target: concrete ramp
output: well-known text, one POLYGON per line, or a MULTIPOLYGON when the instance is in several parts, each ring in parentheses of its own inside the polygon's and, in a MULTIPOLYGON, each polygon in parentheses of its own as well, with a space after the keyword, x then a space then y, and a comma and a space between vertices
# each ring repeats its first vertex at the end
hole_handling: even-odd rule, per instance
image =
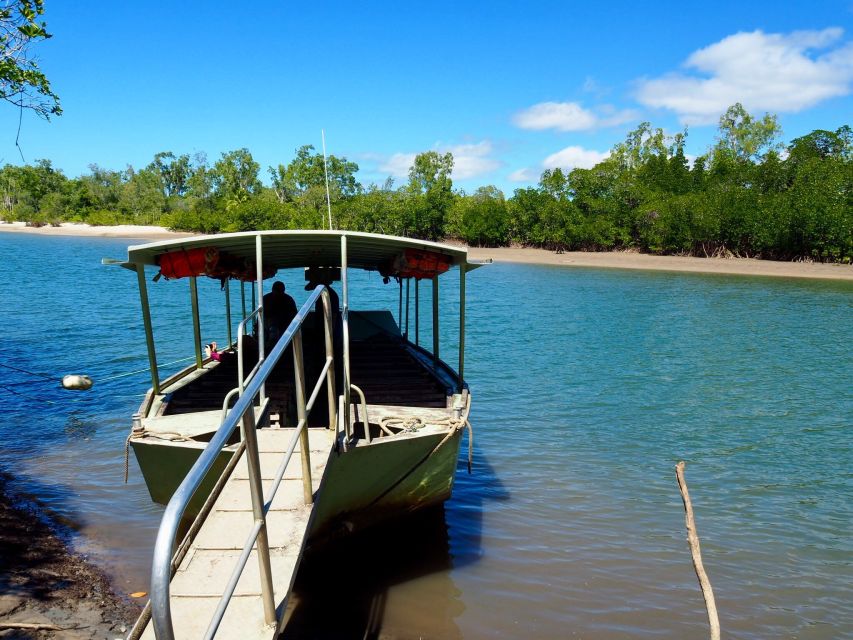
MULTIPOLYGON (((196 640, 203 637, 254 524, 246 461, 243 455, 171 582, 171 605, 173 625, 176 639, 196 640)), ((267 516, 267 524, 275 603, 280 617, 283 613, 302 554, 313 505, 304 505, 300 449, 297 445, 267 516)), ((275 634, 275 626, 265 625, 257 553, 253 551, 246 565, 215 638, 242 640, 271 639, 275 634)), ((273 479, 294 432, 291 427, 257 430, 264 494, 268 495, 273 479)), ((313 487, 315 495, 320 485, 333 444, 333 432, 323 429, 308 429, 313 487)), ((149 622, 142 638, 154 638, 153 623, 149 622)))

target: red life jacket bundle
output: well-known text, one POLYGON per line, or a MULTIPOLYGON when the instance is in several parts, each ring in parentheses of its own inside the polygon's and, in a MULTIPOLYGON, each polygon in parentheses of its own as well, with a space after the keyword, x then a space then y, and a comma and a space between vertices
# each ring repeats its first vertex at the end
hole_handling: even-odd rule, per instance
POLYGON ((216 269, 220 258, 218 249, 214 247, 187 249, 161 254, 158 258, 158 265, 160 269, 160 275, 168 279, 206 275, 216 269))
POLYGON ((447 255, 430 251, 414 249, 406 249, 380 269, 380 274, 386 277, 391 277, 425 279, 430 279, 448 271, 452 263, 452 258, 447 255))
MULTIPOLYGON (((206 276, 223 281, 230 278, 245 281, 253 281, 257 279, 256 266, 254 261, 236 257, 228 253, 219 251, 216 247, 186 249, 160 254, 157 261, 160 271, 157 278, 161 276, 170 279, 199 276, 206 276)), ((268 266, 263 266, 263 279, 274 276, 277 270, 268 266)))
MULTIPOLYGON (((239 258, 225 252, 220 252, 219 261, 215 269, 205 275, 223 281, 230 278, 247 282, 257 280, 257 275, 256 262, 247 258, 239 258)), ((277 270, 264 264, 262 271, 263 279, 267 279, 275 275, 277 270)))

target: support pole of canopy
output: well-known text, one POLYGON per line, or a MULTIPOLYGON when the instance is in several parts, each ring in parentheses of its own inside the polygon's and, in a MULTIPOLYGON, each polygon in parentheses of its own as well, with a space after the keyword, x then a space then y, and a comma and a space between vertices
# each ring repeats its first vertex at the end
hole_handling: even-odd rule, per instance
POLYGON ((192 319, 194 336, 196 363, 197 368, 201 368, 203 363, 201 344, 201 335, 199 311, 198 298, 197 281, 195 276, 190 276, 190 292, 192 311, 192 319))
POLYGON ((227 343, 229 349, 232 344, 232 327, 231 314, 230 291, 230 280, 226 278, 225 281, 225 300, 226 310, 227 332, 227 343))
MULTIPOLYGON (((266 357, 265 346, 265 312, 263 308, 263 259, 262 238, 260 234, 256 234, 256 264, 257 286, 257 296, 258 304, 261 308, 260 312, 256 317, 259 352, 259 363, 263 361, 266 357)), ((265 384, 261 384, 260 397, 261 406, 264 402, 266 397, 265 392, 265 384)))
MULTIPOLYGON (((258 305, 256 302, 256 288, 254 284, 250 287, 251 291, 251 307, 252 313, 256 309, 258 305)), ((252 323, 254 333, 257 333, 258 321, 257 317, 255 317, 252 323)))
POLYGON ((399 281, 398 308, 398 326, 402 335, 403 332, 403 289, 402 278, 401 277, 399 281))
POLYGON ((459 286, 460 294, 459 304, 460 308, 459 343, 459 363, 458 367, 459 385, 459 392, 461 393, 464 382, 464 364, 465 342, 465 317, 466 309, 465 305, 466 295, 466 265, 464 262, 460 264, 460 282, 459 286))
POLYGON ((433 352, 434 360, 436 367, 439 357, 439 289, 438 276, 434 276, 432 280, 432 301, 433 345, 433 352))
POLYGON ((419 346, 419 279, 415 278, 415 344, 419 346))
POLYGON ((242 319, 245 320, 247 316, 246 302, 245 295, 245 282, 241 280, 240 283, 240 287, 242 310, 242 319))
POLYGON ((348 298, 347 245, 347 235, 341 234, 341 266, 342 300, 343 352, 343 377, 344 413, 343 417, 345 437, 347 443, 351 435, 350 416, 350 388, 351 384, 350 371, 350 358, 348 316, 349 309, 348 298))
POLYGON ((410 285, 411 279, 407 277, 406 282, 405 309, 406 309, 405 320, 405 338, 408 342, 409 338, 409 321, 410 299, 410 285))
POLYGON ((155 346, 147 291, 147 287, 145 279, 144 265, 136 263, 135 268, 137 275, 142 312, 151 376, 153 393, 157 395, 160 391, 159 375, 157 366, 155 346))

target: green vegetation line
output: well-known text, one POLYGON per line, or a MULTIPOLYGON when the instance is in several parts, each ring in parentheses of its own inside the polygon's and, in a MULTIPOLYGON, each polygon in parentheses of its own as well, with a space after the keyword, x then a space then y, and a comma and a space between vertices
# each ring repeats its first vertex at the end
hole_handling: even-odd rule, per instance
MULTIPOLYGON (((632 248, 651 253, 706 256, 731 255, 789 260, 802 258, 849 263, 853 258, 853 132, 848 125, 833 131, 817 130, 782 147, 776 116, 754 117, 736 103, 721 117, 716 145, 691 163, 684 152, 687 130, 672 137, 644 122, 613 148, 608 158, 591 169, 545 170, 537 187, 517 189, 509 199, 495 186, 484 186, 469 194, 452 188, 453 155, 431 151, 419 154, 410 169, 407 183, 397 188, 390 178, 382 185, 364 187, 355 180, 358 164, 331 155, 328 161, 333 217, 338 228, 432 239, 455 238, 477 246, 522 245, 560 250, 605 250, 632 248)), ((263 229, 323 228, 325 200, 323 158, 310 146, 302 146, 289 164, 268 168, 270 187, 259 181, 260 167, 246 148, 225 153, 212 165, 202 153, 194 157, 159 152, 145 169, 114 171, 91 165, 89 175, 68 179, 47 160, 0 169, 1 218, 22 221, 35 226, 71 221, 95 225, 146 224, 206 233, 263 229)))

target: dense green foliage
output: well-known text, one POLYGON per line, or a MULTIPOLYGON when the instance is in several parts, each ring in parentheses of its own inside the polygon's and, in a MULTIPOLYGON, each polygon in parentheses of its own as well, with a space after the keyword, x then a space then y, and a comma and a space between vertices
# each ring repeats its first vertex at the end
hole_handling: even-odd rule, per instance
MULTIPOLYGON (((335 227, 431 239, 456 238, 473 245, 519 244, 561 250, 605 250, 629 247, 652 253, 746 256, 850 262, 853 258, 853 132, 847 125, 835 131, 818 130, 782 146, 775 116, 755 119, 737 103, 722 116, 717 142, 706 154, 689 162, 684 152, 686 132, 670 137, 644 122, 613 149, 609 157, 591 169, 545 170, 537 187, 517 189, 509 199, 494 186, 484 186, 469 194, 452 189, 453 156, 430 151, 416 156, 406 183, 396 188, 392 180, 365 188, 354 178, 359 166, 343 158, 329 157, 330 204, 335 227)), ((146 168, 114 171, 91 165, 89 174, 70 180, 45 160, 26 166, 7 165, 0 170, 3 217, 38 225, 70 220, 95 224, 157 224, 181 230, 211 232, 277 228, 324 228, 328 223, 323 157, 310 146, 302 146, 288 165, 269 166, 270 187, 259 181, 260 167, 247 149, 231 150, 211 165, 206 157, 158 153, 146 168)))
POLYGON ((47 24, 39 19, 44 13, 43 0, 0 0, 0 98, 21 108, 28 108, 45 118, 62 113, 58 96, 52 91, 49 81, 41 71, 36 60, 32 56, 29 50, 32 43, 52 37, 46 30, 47 24))

